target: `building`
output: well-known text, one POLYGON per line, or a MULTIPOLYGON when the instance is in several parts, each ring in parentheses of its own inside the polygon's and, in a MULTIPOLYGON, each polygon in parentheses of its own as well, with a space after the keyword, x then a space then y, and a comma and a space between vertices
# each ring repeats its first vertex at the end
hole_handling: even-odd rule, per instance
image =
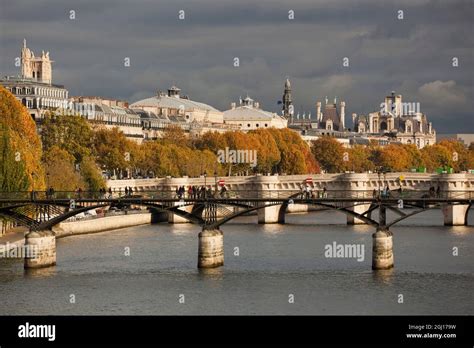
POLYGON ((49 110, 55 110, 66 107, 68 102, 68 92, 63 86, 52 83, 52 61, 49 56, 49 52, 42 51, 41 57, 36 57, 34 53, 26 45, 25 39, 21 51, 21 74, 18 76, 7 76, 0 80, 0 84, 12 93, 29 111, 34 120, 40 125, 45 112, 49 110))
POLYGON ((466 146, 470 146, 470 144, 474 143, 474 133, 469 133, 465 134, 437 134, 436 137, 436 141, 438 142, 445 139, 453 139, 457 140, 461 142, 466 146))
POLYGON ((380 106, 380 111, 370 113, 368 116, 362 115, 352 114, 353 128, 355 132, 372 135, 383 135, 396 141, 403 144, 415 144, 418 148, 422 148, 427 145, 431 145, 435 143, 436 139, 436 133, 432 126, 432 123, 427 121, 427 116, 419 111, 419 103, 404 103, 402 100, 402 95, 396 95, 393 91, 380 106))
POLYGON ((142 121, 141 115, 133 110, 129 109, 126 101, 96 97, 85 97, 82 96, 70 98, 69 108, 74 111, 74 114, 79 115, 86 119, 94 127, 103 127, 109 129, 116 127, 123 132, 126 137, 139 143, 143 141, 144 137, 142 121))
POLYGON ((188 96, 184 96, 180 94, 181 90, 175 86, 171 86, 166 93, 159 91, 156 96, 134 102, 129 107, 133 109, 140 109, 149 113, 177 122, 190 123, 195 122, 212 124, 214 123, 219 124, 223 124, 223 113, 215 108, 207 104, 191 100, 188 96))
POLYGON ((224 111, 224 123, 227 125, 233 125, 238 126, 239 129, 246 131, 262 128, 286 128, 288 124, 288 120, 283 116, 270 112, 261 109, 259 104, 248 96, 244 99, 241 99, 238 107, 235 102, 231 103, 231 109, 224 111))
POLYGON ((343 101, 340 102, 340 109, 337 108, 337 100, 338 99, 334 98, 334 103, 328 103, 328 100, 326 96, 324 111, 321 110, 321 102, 317 102, 316 107, 316 118, 319 129, 323 129, 329 131, 336 131, 343 132, 345 129, 345 102, 343 101))
POLYGON ((286 119, 290 119, 293 115, 294 111, 294 108, 292 102, 291 88, 291 84, 288 78, 287 78, 285 82, 284 93, 282 98, 283 110, 283 115, 286 119))

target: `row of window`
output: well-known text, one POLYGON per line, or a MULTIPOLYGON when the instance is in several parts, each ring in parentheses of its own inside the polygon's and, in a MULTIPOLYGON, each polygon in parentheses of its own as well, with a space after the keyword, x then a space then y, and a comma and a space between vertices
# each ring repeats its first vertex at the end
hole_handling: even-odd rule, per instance
POLYGON ((67 99, 69 93, 65 90, 52 88, 34 87, 6 87, 10 92, 16 95, 33 95, 58 98, 67 99))
MULTIPOLYGON (((261 126, 257 123, 256 125, 255 123, 255 127, 258 128, 261 126)), ((251 124, 249 124, 251 123, 247 124, 247 128, 251 128, 251 124)), ((268 124, 266 123, 265 122, 264 127, 268 127, 268 124)), ((238 125, 241 127, 243 127, 243 125, 241 124, 238 125)), ((224 122, 225 124, 225 121, 224 122)))

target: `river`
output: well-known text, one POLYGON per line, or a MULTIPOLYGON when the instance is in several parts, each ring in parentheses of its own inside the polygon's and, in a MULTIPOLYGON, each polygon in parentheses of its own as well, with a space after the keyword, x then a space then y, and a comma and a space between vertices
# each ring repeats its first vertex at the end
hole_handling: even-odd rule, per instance
POLYGON ((474 214, 471 210, 469 221, 471 226, 442 227, 442 213, 437 209, 413 217, 391 228, 394 235, 395 269, 388 271, 373 272, 371 268, 372 226, 345 226, 345 216, 335 212, 317 212, 287 215, 285 225, 257 225, 255 216, 242 217, 222 226, 225 248, 225 267, 205 271, 197 269, 197 236, 200 227, 189 224, 166 224, 148 225, 100 233, 65 238, 57 240, 57 267, 24 272, 22 260, 0 259, 0 315, 24 314, 95 315, 111 315, 237 314, 315 314, 320 315, 343 314, 474 314, 474 214), (354 258, 325 258, 325 244, 364 244, 365 258, 361 263, 354 258), (453 256, 453 247, 458 247, 458 256, 453 256), (128 249, 131 256, 124 255, 128 249))

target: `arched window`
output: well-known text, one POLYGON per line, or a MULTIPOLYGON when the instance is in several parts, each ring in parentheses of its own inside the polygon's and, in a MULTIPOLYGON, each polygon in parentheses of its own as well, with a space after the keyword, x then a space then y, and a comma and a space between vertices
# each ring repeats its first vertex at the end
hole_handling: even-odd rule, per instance
POLYGON ((383 121, 380 123, 380 131, 386 131, 388 127, 387 126, 387 122, 383 121))
POLYGON ((247 127, 250 128, 252 126, 249 124, 247 124, 247 127))
POLYGON ((266 127, 268 127, 268 124, 263 125, 266 127))
POLYGON ((259 126, 259 124, 256 124, 257 129, 259 126))

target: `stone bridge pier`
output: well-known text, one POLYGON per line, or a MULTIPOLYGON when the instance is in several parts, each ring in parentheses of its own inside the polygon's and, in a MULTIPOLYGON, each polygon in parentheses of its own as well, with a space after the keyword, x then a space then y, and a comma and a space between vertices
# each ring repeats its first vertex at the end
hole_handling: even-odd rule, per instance
MULTIPOLYGON (((469 199, 471 194, 472 186, 471 182, 462 179, 464 178, 465 174, 442 174, 438 184, 445 193, 447 197, 440 197, 443 198, 460 198, 469 199)), ((467 225, 467 219, 470 205, 466 204, 465 205, 457 204, 447 204, 442 206, 442 210, 444 217, 444 225, 449 226, 467 225)))
MULTIPOLYGON (((338 197, 341 198, 368 198, 367 194, 376 187, 378 187, 379 183, 371 179, 370 175, 365 173, 352 173, 343 175, 339 180, 340 184, 347 192, 345 197, 338 197)), ((367 211, 371 207, 371 203, 354 202, 356 203, 349 203, 347 207, 350 210, 356 212, 354 213, 362 214, 367 211)), ((365 222, 351 215, 347 215, 347 225, 354 225, 365 224, 365 222)))
POLYGON ((386 226, 386 207, 382 205, 379 208, 379 225, 376 231, 372 236, 373 241, 372 258, 372 270, 382 270, 389 269, 394 267, 393 242, 393 233, 386 226))
POLYGON ((218 267, 223 266, 224 262, 224 252, 223 235, 222 231, 218 228, 209 229, 204 226, 201 232, 200 232, 198 237, 199 241, 198 248, 198 268, 214 268, 218 267))
POLYGON ((27 254, 24 260, 24 269, 36 268, 40 268, 52 266, 56 265, 56 237, 52 231, 46 230, 42 230, 38 231, 29 232, 25 237, 25 250, 27 254))
POLYGON ((442 210, 444 217, 444 226, 454 226, 467 225, 467 221, 468 213, 470 205, 462 205, 446 204, 442 206, 442 210))
POLYGON ((258 223, 261 224, 277 223, 284 224, 285 222, 285 207, 281 204, 275 205, 271 205, 270 206, 271 202, 265 202, 264 204, 269 206, 264 208, 258 209, 257 213, 258 215, 258 223))

